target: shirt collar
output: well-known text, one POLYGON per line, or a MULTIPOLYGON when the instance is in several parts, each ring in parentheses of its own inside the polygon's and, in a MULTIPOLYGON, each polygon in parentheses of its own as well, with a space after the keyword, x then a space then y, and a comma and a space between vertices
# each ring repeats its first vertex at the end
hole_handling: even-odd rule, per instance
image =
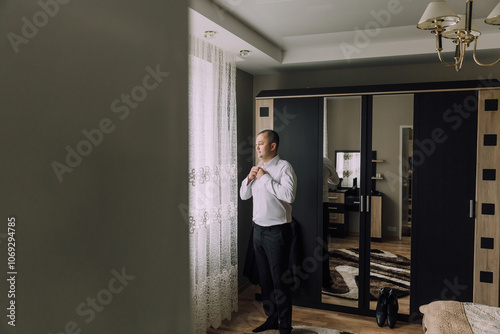
POLYGON ((276 165, 277 163, 280 159, 279 155, 277 155, 272 159, 268 162, 269 163, 263 164, 261 161, 259 164, 260 167, 263 167, 268 168, 276 165))

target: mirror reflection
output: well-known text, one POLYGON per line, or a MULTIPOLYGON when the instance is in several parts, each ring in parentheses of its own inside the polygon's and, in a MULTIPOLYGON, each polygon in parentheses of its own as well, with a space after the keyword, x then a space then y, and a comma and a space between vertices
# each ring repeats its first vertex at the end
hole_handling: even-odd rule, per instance
MULTIPOLYGON (((380 290, 385 287, 392 288, 398 297, 399 313, 409 314, 410 295, 411 231, 411 192, 412 172, 411 168, 412 148, 413 94, 374 96, 373 103, 372 132, 372 167, 370 204, 371 240, 364 241, 370 246, 370 287, 369 308, 375 311, 380 290)), ((328 269, 333 284, 324 284, 327 275, 323 275, 322 302, 332 304, 358 308, 359 294, 364 289, 359 287, 360 208, 359 204, 361 133, 361 97, 331 97, 326 99, 323 154, 331 161, 340 181, 336 186, 324 178, 323 183, 328 189, 327 202, 324 198, 324 232, 329 249, 328 269)))
POLYGON ((399 307, 399 314, 409 314, 410 294, 411 236, 411 172, 413 108, 414 104, 412 93, 400 95, 389 95, 373 96, 372 150, 377 152, 377 162, 373 164, 378 176, 373 181, 372 190, 375 189, 379 197, 372 195, 372 232, 374 225, 380 224, 380 235, 374 238, 372 233, 370 267, 370 309, 375 310, 381 287, 392 288, 397 298, 399 307), (381 201, 379 219, 374 217, 374 202, 376 198, 381 201))
POLYGON ((340 180, 339 184, 335 185, 327 180, 323 180, 328 189, 327 202, 324 198, 324 214, 323 229, 329 252, 328 268, 332 284, 325 284, 325 276, 323 276, 322 302, 332 304, 358 308, 359 290, 356 281, 358 277, 359 264, 359 203, 358 188, 361 182, 360 177, 361 118, 361 97, 334 97, 326 99, 323 155, 331 161, 335 172, 340 180))
POLYGON ((335 151, 335 164, 336 172, 342 180, 341 187, 357 187, 357 181, 360 177, 360 171, 361 153, 358 151, 335 151))

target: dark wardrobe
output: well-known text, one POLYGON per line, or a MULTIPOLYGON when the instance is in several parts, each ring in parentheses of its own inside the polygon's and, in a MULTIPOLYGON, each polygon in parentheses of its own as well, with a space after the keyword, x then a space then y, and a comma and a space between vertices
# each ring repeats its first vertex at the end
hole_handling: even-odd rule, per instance
MULTIPOLYGON (((473 296, 475 221, 476 166, 478 113, 478 90, 500 87, 497 80, 486 83, 477 81, 427 83, 394 85, 262 91, 256 98, 256 133, 266 124, 273 127, 281 136, 279 155, 292 164, 298 179, 297 196, 293 208, 293 215, 299 226, 300 236, 301 258, 296 261, 294 288, 294 304, 304 306, 374 316, 373 300, 370 296, 370 245, 374 242, 370 234, 372 216, 370 209, 371 198, 376 192, 377 166, 373 148, 374 100, 377 96, 407 94, 413 99, 413 126, 412 143, 413 155, 410 162, 412 174, 411 189, 411 284, 409 298, 409 313, 400 315, 401 320, 419 321, 418 307, 434 300, 449 300, 472 301, 473 296), (356 97, 359 101, 359 129, 360 179, 354 194, 356 203, 353 210, 360 227, 354 232, 359 240, 359 272, 355 279, 360 294, 354 306, 336 305, 322 302, 321 275, 321 266, 317 260, 322 246, 322 182, 325 99, 332 97, 356 97)), ((387 200, 383 210, 391 208, 387 200)), ((399 109, 394 105, 394 114, 399 109)))

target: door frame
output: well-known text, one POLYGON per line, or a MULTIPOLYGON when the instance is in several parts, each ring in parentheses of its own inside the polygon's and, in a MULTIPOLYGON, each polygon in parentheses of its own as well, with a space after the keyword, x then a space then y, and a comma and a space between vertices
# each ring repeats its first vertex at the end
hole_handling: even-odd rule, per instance
MULTIPOLYGON (((403 133, 404 129, 408 129, 408 128, 413 130, 413 125, 401 125, 400 128, 399 139, 400 137, 399 145, 400 143, 399 154, 400 158, 399 165, 399 171, 402 171, 403 167, 403 133)), ((402 240, 402 224, 401 226, 403 216, 402 212, 403 198, 402 188, 400 185, 399 190, 399 223, 400 221, 399 230, 399 240, 402 240)), ((400 172, 399 177, 399 184, 402 185, 403 183, 403 176, 400 172)))

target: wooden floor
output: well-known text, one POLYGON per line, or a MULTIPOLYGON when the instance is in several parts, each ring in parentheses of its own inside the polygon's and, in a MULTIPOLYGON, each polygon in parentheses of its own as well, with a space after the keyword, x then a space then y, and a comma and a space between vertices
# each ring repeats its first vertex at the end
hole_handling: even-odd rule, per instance
MULTIPOLYGON (((397 321, 395 329, 390 329, 386 324, 383 328, 378 327, 374 318, 322 310, 294 306, 292 326, 316 326, 350 332, 354 334, 380 334, 389 333, 412 334, 423 334, 422 326, 418 324, 411 324, 397 321)), ((224 321, 218 329, 209 328, 206 333, 213 334, 238 333, 238 334, 247 333, 265 321, 266 317, 262 309, 262 304, 254 300, 255 293, 258 288, 252 285, 248 285, 239 295, 239 305, 238 312, 232 314, 232 319, 224 321)))
MULTIPOLYGON (((402 240, 385 240, 382 242, 371 241, 371 249, 377 249, 386 251, 403 256, 407 258, 411 259, 411 244, 410 237, 403 237, 402 240)), ((349 236, 345 238, 336 238, 330 237, 329 244, 329 250, 332 250, 346 248, 359 248, 359 238, 355 236, 349 236)), ((322 301, 324 303, 353 307, 357 307, 359 301, 336 297, 323 294, 322 301)), ((398 299, 399 309, 399 313, 410 315, 410 297, 406 296, 398 299)), ((375 311, 376 307, 377 301, 370 301, 370 309, 375 311)))

